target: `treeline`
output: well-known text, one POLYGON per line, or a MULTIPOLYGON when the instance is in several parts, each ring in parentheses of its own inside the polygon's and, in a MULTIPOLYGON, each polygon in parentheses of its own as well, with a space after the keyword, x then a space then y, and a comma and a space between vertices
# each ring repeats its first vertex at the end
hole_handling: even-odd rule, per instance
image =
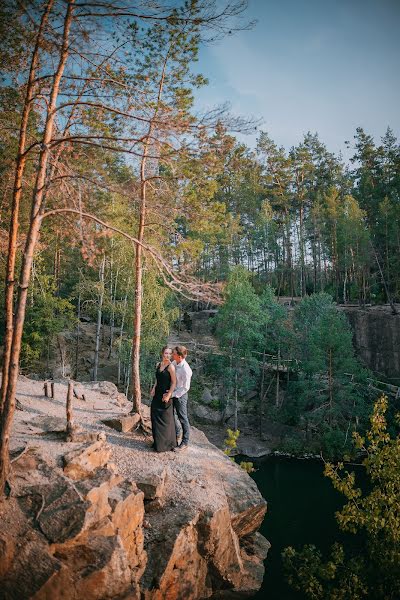
POLYGON ((347 142, 353 153, 349 166, 328 150, 317 134, 306 134, 301 142, 287 151, 261 132, 254 152, 220 131, 215 140, 220 155, 224 157, 224 171, 216 177, 216 197, 222 204, 225 215, 225 229, 214 236, 204 239, 204 248, 199 267, 204 276, 225 279, 232 265, 241 265, 248 269, 261 284, 267 282, 275 289, 278 296, 301 296, 322 291, 330 293, 337 302, 376 303, 398 301, 400 296, 400 236, 398 224, 400 216, 400 145, 389 128, 378 144, 361 128, 357 128, 353 143, 347 142))
MULTIPOLYGON (((336 302, 383 302, 399 300, 400 249, 399 230, 399 145, 389 131, 379 147, 361 130, 357 130, 353 172, 329 152, 316 136, 307 135, 302 144, 286 153, 261 132, 256 154, 218 126, 210 138, 207 150, 199 158, 190 160, 191 180, 186 179, 181 198, 185 208, 177 217, 168 202, 169 195, 159 195, 152 206, 152 219, 147 238, 175 263, 176 272, 193 273, 204 280, 214 282, 226 281, 235 265, 241 265, 250 273, 255 287, 260 292, 267 283, 277 296, 304 296, 317 292, 328 292, 336 302), (295 182, 301 180, 301 190, 295 182)), ((61 330, 75 327, 79 313, 111 327, 110 352, 112 347, 121 354, 121 386, 129 383, 130 347, 120 329, 131 336, 135 294, 134 250, 130 241, 100 226, 55 219, 51 224, 43 222, 40 243, 34 255, 22 349, 22 368, 33 369, 38 362, 47 361, 52 337, 61 330)), ((117 185, 126 177, 135 183, 135 175, 123 159, 110 152, 97 150, 76 158, 83 178, 101 167, 104 189, 95 191, 97 207, 110 225, 134 233, 137 219, 117 185)), ((177 314, 179 304, 185 306, 185 295, 176 295, 167 287, 154 263, 145 258, 143 277, 143 348, 145 356, 154 354, 158 338, 164 337, 177 314)), ((11 143, 8 139, 9 147, 4 144, 2 157, 3 197, 0 225, 3 231, 0 268, 5 279, 8 222, 10 209, 11 143)), ((28 221, 29 204, 22 198, 21 239, 25 239, 24 223, 28 221)), ((143 361, 142 376, 147 377, 148 359, 143 361)), ((17 252, 17 269, 22 257, 21 243, 17 252)), ((4 305, 0 309, 0 321, 4 323, 4 305)), ((76 365, 74 376, 80 376, 76 365)))

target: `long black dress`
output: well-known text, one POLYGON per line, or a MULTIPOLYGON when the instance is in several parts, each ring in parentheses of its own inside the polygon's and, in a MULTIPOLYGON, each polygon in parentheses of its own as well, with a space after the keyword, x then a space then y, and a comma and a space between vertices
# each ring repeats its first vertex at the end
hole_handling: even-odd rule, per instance
POLYGON ((163 395, 170 389, 171 383, 171 376, 167 367, 160 371, 160 365, 158 365, 156 371, 156 384, 155 393, 151 405, 151 414, 152 430, 154 442, 154 449, 158 452, 170 451, 177 445, 173 409, 173 403, 171 399, 167 402, 162 401, 163 395))

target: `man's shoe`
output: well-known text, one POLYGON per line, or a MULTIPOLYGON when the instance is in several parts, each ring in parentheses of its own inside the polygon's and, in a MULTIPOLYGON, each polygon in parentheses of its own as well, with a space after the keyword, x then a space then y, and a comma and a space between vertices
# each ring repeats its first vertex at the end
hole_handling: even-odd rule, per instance
POLYGON ((176 452, 182 452, 188 449, 188 444, 184 443, 182 443, 173 450, 176 452))

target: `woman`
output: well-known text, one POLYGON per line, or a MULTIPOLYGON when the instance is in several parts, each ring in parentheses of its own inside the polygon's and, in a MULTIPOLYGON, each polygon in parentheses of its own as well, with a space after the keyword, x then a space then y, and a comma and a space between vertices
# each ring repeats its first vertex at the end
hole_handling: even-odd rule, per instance
POLYGON ((153 386, 150 393, 152 398, 151 409, 151 415, 153 438, 154 442, 152 447, 158 452, 163 452, 172 450, 177 446, 173 409, 173 405, 171 397, 176 385, 175 367, 171 363, 171 349, 168 347, 164 347, 161 352, 161 362, 157 364, 156 373, 156 382, 153 386))

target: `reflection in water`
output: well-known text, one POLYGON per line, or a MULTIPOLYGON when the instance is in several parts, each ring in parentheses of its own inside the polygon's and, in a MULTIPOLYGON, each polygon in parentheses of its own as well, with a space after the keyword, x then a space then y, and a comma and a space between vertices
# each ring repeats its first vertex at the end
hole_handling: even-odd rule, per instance
POLYGON ((266 571, 262 588, 254 598, 269 600, 300 600, 304 596, 295 592, 286 584, 282 570, 281 555, 283 548, 290 545, 297 548, 310 543, 314 544, 325 553, 335 541, 341 541, 343 536, 338 529, 334 514, 343 504, 343 496, 334 490, 330 480, 323 475, 323 462, 315 460, 301 460, 272 457, 254 464, 257 470, 252 476, 256 482, 260 491, 268 503, 268 511, 260 531, 270 542, 272 546, 265 562, 266 571))

